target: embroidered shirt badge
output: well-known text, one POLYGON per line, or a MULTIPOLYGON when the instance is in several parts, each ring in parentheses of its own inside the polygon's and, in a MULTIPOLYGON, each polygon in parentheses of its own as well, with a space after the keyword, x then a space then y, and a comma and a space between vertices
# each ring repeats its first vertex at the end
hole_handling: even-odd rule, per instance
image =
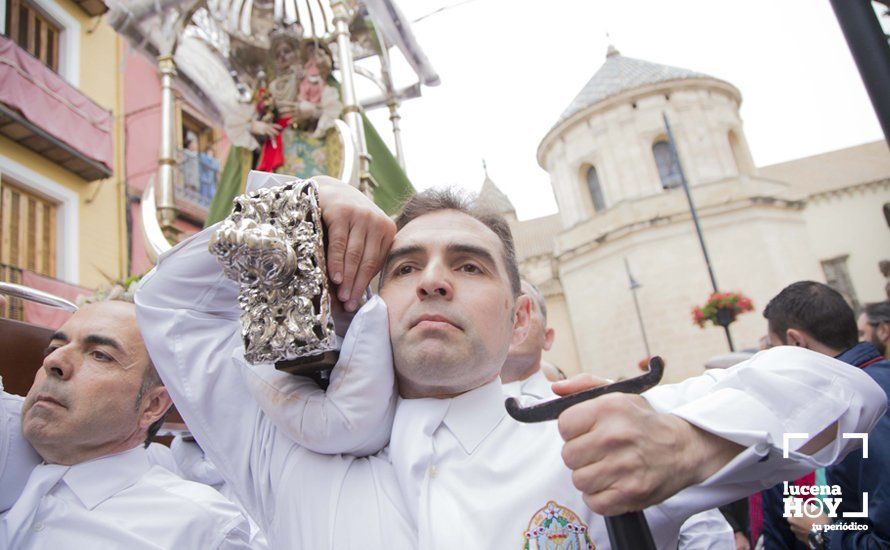
POLYGON ((523 550, 596 550, 596 546, 591 541, 588 534, 588 528, 573 511, 552 501, 548 501, 546 505, 534 514, 523 537, 524 543, 523 550))

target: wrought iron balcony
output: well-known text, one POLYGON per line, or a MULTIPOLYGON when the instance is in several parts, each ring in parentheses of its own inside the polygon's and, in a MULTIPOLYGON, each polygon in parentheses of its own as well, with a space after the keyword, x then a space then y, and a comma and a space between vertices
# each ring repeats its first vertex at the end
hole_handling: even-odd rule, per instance
POLYGON ((188 215, 203 222, 217 188, 220 165, 219 160, 208 154, 181 149, 177 153, 180 177, 176 179, 175 193, 177 205, 188 215))

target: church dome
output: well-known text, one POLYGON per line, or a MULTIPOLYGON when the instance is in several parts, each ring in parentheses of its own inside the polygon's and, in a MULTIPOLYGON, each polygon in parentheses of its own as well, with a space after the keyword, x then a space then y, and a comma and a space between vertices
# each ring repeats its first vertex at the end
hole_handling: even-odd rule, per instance
POLYGON ((753 161, 744 136, 740 114, 741 94, 732 84, 699 72, 623 56, 611 45, 604 63, 582 89, 539 143, 537 154, 538 164, 549 173, 565 229, 604 213, 612 206, 660 194, 674 188, 677 183, 666 135, 665 118, 670 121, 687 180, 691 186, 753 173, 753 161))
POLYGON ((717 80, 711 76, 690 70, 623 56, 615 47, 610 45, 607 52, 606 61, 587 83, 560 116, 557 125, 570 118, 577 113, 604 100, 641 87, 673 81, 693 79, 704 79, 717 80))

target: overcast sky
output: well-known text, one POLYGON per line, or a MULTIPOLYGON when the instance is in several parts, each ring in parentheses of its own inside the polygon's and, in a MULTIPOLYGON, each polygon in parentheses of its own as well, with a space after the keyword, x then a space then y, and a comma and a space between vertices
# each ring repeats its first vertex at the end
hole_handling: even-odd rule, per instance
MULTIPOLYGON (((417 38, 441 79, 440 86, 423 89, 423 97, 403 103, 401 114, 408 173, 416 188, 457 184, 476 192, 483 182, 482 159, 486 159, 490 176, 515 204, 520 220, 556 212, 548 174, 536 164, 536 147, 564 109, 603 63, 610 40, 625 56, 701 71, 734 84, 743 94, 741 113, 747 138, 757 166, 761 166, 881 139, 882 133, 828 0, 749 0, 742 2, 691 0, 551 0, 544 2, 505 0, 473 0, 423 19, 412 26, 417 38)), ((411 21, 460 0, 400 0, 399 5, 411 21)), ((386 109, 370 114, 382 135, 390 137, 386 109)), ((412 83, 407 70, 398 70, 397 79, 402 85, 412 83)))

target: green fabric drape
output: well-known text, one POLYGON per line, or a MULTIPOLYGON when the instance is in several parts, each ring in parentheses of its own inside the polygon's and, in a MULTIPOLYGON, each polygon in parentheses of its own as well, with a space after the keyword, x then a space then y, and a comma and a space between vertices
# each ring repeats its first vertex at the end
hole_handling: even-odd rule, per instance
POLYGON ((373 193, 374 202, 389 215, 396 214, 405 200, 414 194, 415 190, 407 176, 383 140, 365 114, 361 112, 368 151, 372 159, 370 167, 370 173, 377 185, 373 193))

